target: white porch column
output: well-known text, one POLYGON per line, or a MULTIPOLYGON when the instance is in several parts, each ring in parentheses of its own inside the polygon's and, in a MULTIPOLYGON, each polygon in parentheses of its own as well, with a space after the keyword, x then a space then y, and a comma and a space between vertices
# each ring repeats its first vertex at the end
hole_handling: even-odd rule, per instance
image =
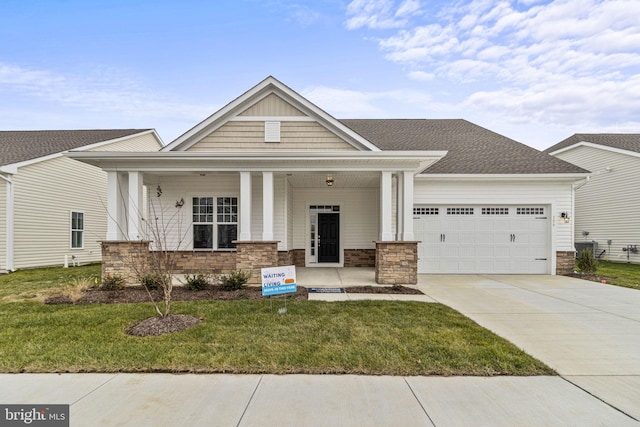
POLYGON ((274 195, 273 172, 263 172, 263 227, 262 240, 267 241, 274 241, 274 195))
POLYGON ((381 172, 380 185, 380 241, 389 241, 394 240, 394 234, 392 228, 392 172, 383 171, 381 172))
POLYGON ((142 214, 141 210, 143 205, 142 201, 143 189, 143 174, 140 172, 129 172, 128 177, 128 191, 129 197, 127 202, 128 224, 128 236, 129 240, 140 240, 143 238, 141 230, 142 230, 141 223, 142 214))
POLYGON ((121 237, 119 231, 118 221, 120 217, 120 193, 118 176, 118 172, 110 171, 107 174, 107 231, 106 240, 120 240, 121 237))
POLYGON ((396 240, 401 241, 403 240, 402 235, 403 237, 404 204, 403 200, 404 200, 403 194, 404 188, 404 177, 402 173, 397 173, 396 178, 396 218, 396 227, 395 231, 396 235, 396 240))
POLYGON ((243 241, 251 241, 251 216, 252 212, 251 201, 252 197, 251 184, 251 172, 245 171, 240 171, 240 219, 240 230, 238 240, 243 241))
POLYGON ((401 241, 414 241, 413 220, 414 190, 414 175, 412 171, 405 171, 401 173, 402 175, 402 232, 401 241))

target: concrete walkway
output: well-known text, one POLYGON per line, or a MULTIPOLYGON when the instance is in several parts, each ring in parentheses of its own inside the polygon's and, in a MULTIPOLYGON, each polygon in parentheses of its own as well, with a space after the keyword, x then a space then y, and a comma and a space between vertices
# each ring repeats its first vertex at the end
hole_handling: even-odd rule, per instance
MULTIPOLYGON (((0 404, 66 403, 71 405, 71 426, 78 426, 371 426, 640 426, 640 292, 556 276, 420 276, 419 286, 427 295, 417 300, 442 302, 460 311, 482 325, 503 336, 556 369, 562 375, 557 377, 407 377, 335 375, 201 375, 142 374, 0 374, 0 404)), ((313 287, 344 287, 350 284, 367 284, 372 275, 364 269, 338 272, 334 269, 318 272, 305 270, 297 282, 313 287)), ((406 296, 318 293, 311 298, 330 300, 397 298, 406 296)))
POLYGON ((0 403, 25 403, 70 404, 71 426, 244 426, 469 426, 639 426, 635 421, 559 377, 415 377, 308 375, 196 375, 144 374, 0 374, 0 403))
POLYGON ((433 299, 457 310, 551 366, 565 379, 601 400, 640 421, 640 291, 560 276, 457 276, 422 275, 419 279, 419 288, 433 299))

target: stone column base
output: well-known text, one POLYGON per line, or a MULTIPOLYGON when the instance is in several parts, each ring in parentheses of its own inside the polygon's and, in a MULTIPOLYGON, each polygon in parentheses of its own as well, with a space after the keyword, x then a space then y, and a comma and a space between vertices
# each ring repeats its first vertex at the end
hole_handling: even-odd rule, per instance
POLYGON ((575 251, 556 251, 556 275, 568 275, 573 273, 575 269, 575 251))
POLYGON ((277 267, 279 263, 279 259, 277 247, 278 241, 235 241, 237 250, 236 261, 236 270, 250 271, 252 275, 247 284, 261 284, 260 268, 277 267))
POLYGON ((103 277, 107 275, 123 277, 127 283, 136 283, 140 280, 139 275, 147 273, 150 267, 149 250, 150 241, 101 241, 102 257, 102 273, 103 277))
POLYGON ((375 278, 377 283, 382 284, 408 284, 412 285, 417 284, 417 260, 417 249, 418 241, 376 241, 375 271, 375 278))

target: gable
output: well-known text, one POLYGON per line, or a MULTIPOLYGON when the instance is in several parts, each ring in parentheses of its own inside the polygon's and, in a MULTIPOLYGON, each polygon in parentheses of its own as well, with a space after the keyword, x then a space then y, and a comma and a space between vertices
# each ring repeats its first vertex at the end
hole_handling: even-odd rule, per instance
POLYGON ((165 147, 161 151, 195 151, 204 152, 227 151, 372 151, 381 151, 375 145, 273 77, 270 76, 182 135, 165 147))

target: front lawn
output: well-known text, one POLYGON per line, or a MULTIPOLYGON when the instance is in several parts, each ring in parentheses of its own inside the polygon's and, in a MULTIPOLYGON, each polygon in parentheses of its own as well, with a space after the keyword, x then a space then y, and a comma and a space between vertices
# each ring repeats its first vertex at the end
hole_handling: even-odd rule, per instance
POLYGON ((0 372, 215 372, 238 373, 339 373, 386 375, 547 375, 555 373, 542 363, 445 305, 416 302, 386 301, 351 301, 347 302, 287 301, 287 314, 277 313, 285 302, 248 301, 206 301, 174 303, 174 312, 198 316, 204 319, 202 323, 184 331, 163 336, 140 338, 127 335, 124 330, 153 313, 148 304, 80 305, 46 305, 36 302, 0 303, 0 316, 3 320, 0 336, 0 372))
POLYGON ((640 289, 640 264, 635 264, 605 261, 598 261, 598 268, 596 274, 605 278, 608 285, 609 284, 636 289, 640 289))

